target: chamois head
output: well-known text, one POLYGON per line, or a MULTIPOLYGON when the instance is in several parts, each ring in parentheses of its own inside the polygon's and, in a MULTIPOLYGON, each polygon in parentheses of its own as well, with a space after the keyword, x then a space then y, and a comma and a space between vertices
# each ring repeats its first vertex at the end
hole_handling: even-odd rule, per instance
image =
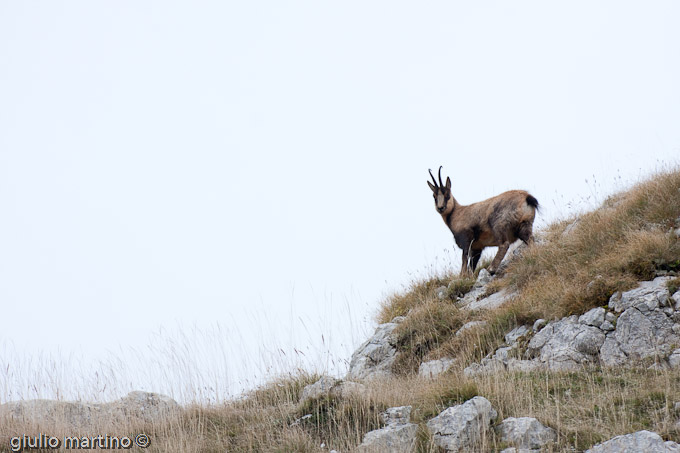
POLYGON ((428 181, 427 183, 433 192, 433 196, 435 201, 436 208, 439 213, 443 213, 446 209, 448 202, 451 197, 451 181, 449 177, 446 178, 446 182, 445 186, 442 182, 441 171, 442 166, 440 166, 438 175, 439 179, 439 184, 435 179, 432 173, 431 169, 428 169, 434 183, 434 185, 428 181))

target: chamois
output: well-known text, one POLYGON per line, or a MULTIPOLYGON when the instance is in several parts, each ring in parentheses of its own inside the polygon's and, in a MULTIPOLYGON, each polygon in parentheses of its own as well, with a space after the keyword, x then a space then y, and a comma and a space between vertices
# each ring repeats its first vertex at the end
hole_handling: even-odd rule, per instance
POLYGON ((485 247, 498 246, 498 250, 488 270, 491 274, 495 273, 512 243, 519 239, 528 245, 532 240, 532 229, 536 211, 539 206, 537 199, 524 190, 512 190, 480 202, 465 206, 458 203, 451 193, 451 180, 447 176, 446 184, 442 184, 441 169, 440 165, 438 185, 430 168, 429 172, 435 185, 427 181, 433 193, 436 208, 453 235, 456 243, 462 250, 462 260, 461 275, 467 275, 474 271, 485 247))

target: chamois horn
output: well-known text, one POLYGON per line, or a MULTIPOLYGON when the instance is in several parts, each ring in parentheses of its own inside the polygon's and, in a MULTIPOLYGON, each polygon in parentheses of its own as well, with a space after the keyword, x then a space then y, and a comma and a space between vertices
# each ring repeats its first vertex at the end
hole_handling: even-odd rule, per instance
POLYGON ((438 186, 437 182, 433 174, 432 173, 431 169, 428 169, 434 183, 435 187, 439 187, 438 186))

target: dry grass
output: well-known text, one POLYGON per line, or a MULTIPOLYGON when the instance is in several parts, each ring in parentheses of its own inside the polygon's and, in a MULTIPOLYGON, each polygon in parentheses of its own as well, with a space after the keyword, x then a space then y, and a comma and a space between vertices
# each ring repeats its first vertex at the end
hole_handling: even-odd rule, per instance
MULTIPOLYGON (((668 230, 676 227, 680 212, 680 171, 674 170, 659 174, 621 194, 609 198, 599 210, 553 224, 542 233, 543 240, 526 250, 494 284, 494 288, 513 287, 520 295, 502 308, 488 312, 460 311, 454 300, 470 290, 473 280, 454 278, 451 273, 412 282, 405 291, 384 300, 377 318, 381 323, 408 314, 396 332, 400 351, 394 367, 397 377, 388 381, 367 383, 366 395, 341 398, 331 396, 300 402, 301 390, 319 376, 302 374, 275 381, 223 405, 191 405, 180 418, 155 425, 108 427, 111 433, 132 435, 142 431, 152 436, 151 452, 304 452, 353 451, 365 433, 381 425, 379 413, 387 407, 413 405, 412 421, 420 424, 417 452, 438 452, 424 426, 427 421, 444 409, 479 394, 489 399, 499 413, 498 421, 511 416, 532 416, 558 431, 558 441, 545 451, 579 451, 616 435, 649 428, 667 439, 680 440, 675 423, 680 417, 673 405, 680 400, 680 372, 639 369, 584 369, 578 372, 501 373, 467 378, 462 368, 497 348, 510 328, 539 318, 552 319, 581 312, 605 304, 613 292, 630 288, 639 280, 652 278, 659 271, 680 271, 680 243, 668 230), (420 362, 444 356, 457 358, 454 369, 432 381, 414 377, 420 362), (464 323, 482 319, 486 324, 454 335, 464 323), (449 286, 449 298, 441 301, 434 292, 441 286, 449 286)), ((7 451, 10 436, 35 433, 72 434, 66 426, 34 426, 0 421, 0 451, 7 451)), ((491 430, 476 451, 499 451, 505 447, 491 430)), ((680 278, 669 282, 670 288, 680 288, 680 278)))

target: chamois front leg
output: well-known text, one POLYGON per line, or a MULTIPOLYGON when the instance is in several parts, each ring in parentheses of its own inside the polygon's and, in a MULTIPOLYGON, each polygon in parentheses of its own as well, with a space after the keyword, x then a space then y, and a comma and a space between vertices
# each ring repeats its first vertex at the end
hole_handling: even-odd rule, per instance
POLYGON ((469 263, 469 257, 467 248, 463 248, 465 249, 462 249, 462 262, 460 276, 465 277, 470 275, 468 263, 469 263))
POLYGON ((507 241, 499 245, 497 253, 488 269, 489 273, 493 275, 497 271, 500 264, 508 250, 511 244, 511 243, 507 241))
POLYGON ((477 267, 477 266, 482 254, 482 249, 478 250, 472 250, 471 263, 471 269, 472 273, 474 273, 477 267))

